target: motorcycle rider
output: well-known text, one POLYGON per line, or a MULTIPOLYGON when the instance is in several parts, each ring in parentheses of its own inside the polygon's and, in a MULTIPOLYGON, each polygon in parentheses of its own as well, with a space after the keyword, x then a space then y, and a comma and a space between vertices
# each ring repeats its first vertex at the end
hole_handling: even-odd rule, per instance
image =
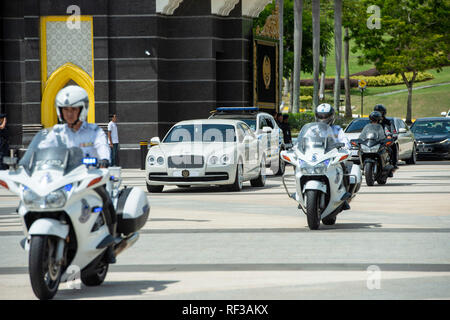
POLYGON ((380 124, 382 120, 382 116, 380 112, 378 111, 372 111, 369 116, 370 124, 367 124, 363 129, 359 137, 359 139, 360 139, 364 140, 366 136, 369 131, 371 132, 376 131, 381 140, 382 136, 384 139, 386 136, 385 131, 382 125, 380 124))
POLYGON ((335 139, 340 143, 344 143, 346 149, 350 149, 351 147, 350 143, 343 130, 339 125, 334 125, 335 117, 335 110, 330 104, 325 103, 318 105, 315 109, 315 122, 322 122, 328 124, 331 128, 333 132, 335 139))
MULTIPOLYGON (((335 117, 335 110, 330 104, 326 103, 322 103, 315 108, 315 121, 325 123, 331 127, 335 140, 339 143, 343 143, 345 149, 349 150, 351 147, 350 143, 343 130, 339 125, 334 125, 335 117)), ((344 175, 348 174, 349 170, 345 164, 341 163, 344 171, 344 175)), ((344 210, 351 209, 347 201, 345 201, 344 206, 344 210)), ((346 189, 348 186, 348 181, 344 177, 344 182, 346 189)))
MULTIPOLYGON (((385 131, 385 134, 389 139, 394 138, 394 134, 397 134, 394 124, 388 119, 386 117, 387 110, 385 106, 381 104, 376 104, 374 107, 374 111, 377 111, 381 113, 382 117, 381 123, 380 123, 383 127, 385 131)), ((391 154, 392 164, 394 167, 394 169, 398 169, 397 163, 398 161, 397 148, 395 144, 392 144, 389 148, 391 154)))
MULTIPOLYGON (((77 147, 81 148, 85 156, 94 157, 98 158, 99 167, 104 168, 109 167, 110 152, 110 148, 107 142, 106 135, 102 129, 95 124, 88 123, 86 122, 89 106, 89 98, 85 89, 75 85, 69 85, 58 92, 55 101, 55 105, 57 114, 60 124, 56 124, 39 145, 39 148, 55 147, 63 144, 69 148, 73 147, 77 147)), ((105 217, 109 229, 112 236, 114 236, 117 225, 117 219, 115 211, 110 198, 104 186, 95 189, 103 201, 105 217)), ((115 263, 116 261, 112 243, 107 250, 106 257, 109 263, 115 263)))

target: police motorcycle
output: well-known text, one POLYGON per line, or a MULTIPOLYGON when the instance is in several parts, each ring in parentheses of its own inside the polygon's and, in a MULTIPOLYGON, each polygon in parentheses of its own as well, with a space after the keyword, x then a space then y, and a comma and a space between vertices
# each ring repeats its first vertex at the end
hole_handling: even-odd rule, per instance
POLYGON ((351 164, 347 165, 346 160, 351 154, 344 148, 345 144, 337 142, 330 126, 322 122, 316 122, 305 125, 299 134, 296 145, 290 150, 282 151, 281 155, 283 160, 293 165, 295 170, 296 193, 290 193, 287 187, 283 176, 282 181, 288 196, 298 202, 298 207, 306 214, 308 225, 311 230, 319 229, 321 219, 324 225, 335 225, 337 215, 344 210, 349 209, 348 204, 360 189, 362 177, 359 166, 351 164))
POLYGON ((359 155, 361 167, 364 173, 367 186, 373 186, 376 182, 381 185, 386 184, 388 177, 392 177, 395 170, 394 166, 391 163, 390 153, 388 147, 395 141, 392 139, 386 139, 384 135, 382 137, 375 129, 375 127, 368 125, 366 134, 358 139, 352 140, 351 144, 359 148, 359 155))
POLYGON ((80 279, 86 286, 98 286, 105 280, 110 260, 106 259, 107 248, 112 247, 116 256, 134 244, 139 238, 139 231, 148 219, 150 207, 145 194, 140 188, 121 188, 121 167, 97 168, 97 158, 84 157, 81 148, 68 148, 63 144, 49 148, 38 148, 39 144, 45 137, 48 132, 44 129, 36 135, 27 151, 20 161, 13 157, 7 157, 4 162, 9 165, 9 170, 0 171, 0 185, 21 198, 17 210, 23 226, 25 237, 21 242, 22 248, 29 252, 29 274, 32 288, 38 299, 52 299, 57 292, 60 283, 80 279), (112 211, 116 211, 117 224, 112 227, 112 211))

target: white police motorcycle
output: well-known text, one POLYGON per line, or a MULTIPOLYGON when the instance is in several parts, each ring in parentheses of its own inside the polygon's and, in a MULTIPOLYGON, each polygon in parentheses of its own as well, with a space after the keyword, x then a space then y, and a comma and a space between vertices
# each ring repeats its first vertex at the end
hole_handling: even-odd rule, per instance
POLYGON ((361 186, 361 172, 359 166, 355 165, 347 168, 346 160, 349 156, 349 152, 341 148, 345 145, 336 141, 331 127, 324 123, 317 122, 305 125, 299 134, 296 145, 290 150, 280 152, 283 160, 293 165, 295 169, 296 192, 291 194, 287 187, 283 176, 283 184, 289 197, 297 202, 299 207, 307 216, 308 227, 312 230, 319 229, 321 219, 326 226, 335 224, 337 215, 344 210, 349 208, 348 204, 361 186))
POLYGON ((22 247, 29 252, 29 274, 33 291, 39 299, 52 299, 57 292, 60 283, 80 278, 86 286, 100 285, 105 279, 109 264, 106 258, 106 249, 111 245, 116 255, 135 243, 139 236, 138 230, 146 223, 150 209, 145 193, 140 188, 129 188, 119 189, 121 182, 120 167, 111 167, 107 169, 96 168, 97 158, 84 158, 81 148, 68 148, 64 145, 42 149, 38 148, 39 143, 45 138, 47 131, 42 129, 35 137, 23 158, 17 164, 17 158, 9 157, 3 161, 10 166, 9 170, 0 171, 0 185, 20 197, 18 212, 24 229, 25 237, 21 242, 22 247), (116 212, 117 225, 112 223, 114 218, 112 210, 116 212))

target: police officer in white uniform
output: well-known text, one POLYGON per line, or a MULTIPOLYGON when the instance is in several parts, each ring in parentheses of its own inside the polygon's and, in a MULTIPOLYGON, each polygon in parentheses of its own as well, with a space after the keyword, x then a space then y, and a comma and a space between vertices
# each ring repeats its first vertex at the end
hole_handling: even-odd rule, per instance
POLYGON ((55 125, 46 138, 39 146, 41 148, 60 145, 64 145, 69 148, 74 147, 78 147, 82 149, 85 156, 95 157, 99 159, 99 162, 102 167, 107 167, 110 159, 110 149, 107 140, 106 135, 102 129, 95 124, 91 124, 86 122, 89 104, 89 100, 87 92, 82 87, 72 85, 64 88, 58 92, 55 101, 58 118, 62 124, 55 125))
MULTIPOLYGON (((324 103, 319 105, 315 109, 315 118, 316 122, 320 122, 328 124, 331 128, 333 132, 335 138, 337 142, 344 144, 346 149, 350 149, 351 147, 350 143, 343 130, 339 125, 334 125, 335 115, 335 110, 330 104, 324 103)), ((343 163, 341 164, 345 174, 346 174, 350 171, 344 163, 343 163)), ((344 206, 344 210, 351 209, 347 201, 345 201, 344 206)), ((348 186, 348 181, 344 179, 346 185, 348 186)))
MULTIPOLYGON (((76 147, 81 148, 85 156, 94 157, 98 158, 100 167, 109 167, 110 149, 107 140, 106 135, 102 129, 95 124, 86 123, 89 105, 89 98, 87 93, 82 87, 71 85, 60 90, 57 95, 55 101, 56 112, 59 120, 62 124, 55 125, 38 147, 43 148, 62 146, 66 146, 67 148, 76 147)), ((117 219, 115 211, 110 198, 104 187, 97 187, 96 191, 102 199, 105 217, 110 233, 114 236, 116 232, 117 224, 117 219)), ((113 245, 112 243, 107 249, 105 257, 108 263, 116 263, 113 245)))
POLYGON ((330 104, 324 103, 317 106, 315 110, 315 116, 316 122, 322 122, 328 124, 332 129, 335 139, 340 143, 344 143, 346 149, 350 149, 351 147, 350 143, 343 130, 339 125, 334 125, 335 115, 335 110, 330 104))

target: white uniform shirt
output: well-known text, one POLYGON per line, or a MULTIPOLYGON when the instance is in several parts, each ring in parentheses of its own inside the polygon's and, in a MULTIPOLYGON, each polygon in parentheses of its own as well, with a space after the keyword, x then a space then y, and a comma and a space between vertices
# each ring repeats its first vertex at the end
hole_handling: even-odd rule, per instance
POLYGON ((339 143, 343 143, 345 144, 345 148, 350 149, 351 147, 350 143, 343 130, 341 127, 337 125, 332 125, 334 126, 331 126, 335 138, 339 143))
POLYGON ((111 132, 111 139, 113 144, 115 144, 119 143, 118 132, 117 128, 117 124, 115 122, 111 121, 108 124, 108 131, 111 132))
POLYGON ((82 149, 84 156, 95 157, 101 160, 105 159, 110 160, 110 148, 105 134, 103 130, 95 124, 91 124, 84 121, 79 129, 79 130, 75 132, 66 125, 68 124, 59 124, 55 125, 38 147, 41 148, 55 147, 64 145, 68 148, 74 147, 78 147, 82 149))

